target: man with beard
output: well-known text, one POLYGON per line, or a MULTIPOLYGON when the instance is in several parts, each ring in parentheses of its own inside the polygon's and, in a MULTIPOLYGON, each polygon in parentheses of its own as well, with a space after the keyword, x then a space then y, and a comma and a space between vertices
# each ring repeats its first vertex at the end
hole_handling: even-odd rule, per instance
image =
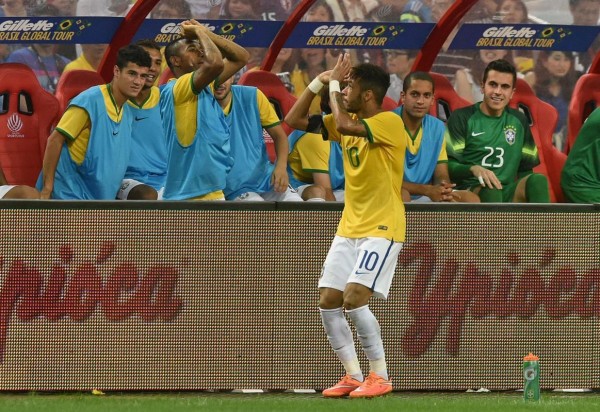
POLYGON ((352 68, 349 54, 341 54, 333 70, 321 73, 305 90, 286 117, 286 122, 296 129, 322 134, 329 139, 339 141, 342 146, 345 178, 345 206, 337 232, 323 266, 319 283, 319 306, 323 326, 332 347, 346 371, 346 375, 334 386, 323 391, 325 397, 369 398, 384 395, 392 391, 392 383, 389 378, 379 323, 368 306, 371 296, 386 299, 393 278, 398 256, 405 239, 406 222, 401 193, 406 145, 405 127, 401 117, 392 111, 384 111, 381 106, 390 83, 389 76, 382 68, 371 64, 361 64, 352 68), (331 114, 307 116, 312 101, 327 82, 329 86, 331 114), (371 370, 367 378, 363 377, 346 313, 355 327, 358 338, 369 362, 371 370), (347 85, 341 92, 340 81, 349 80, 347 85))

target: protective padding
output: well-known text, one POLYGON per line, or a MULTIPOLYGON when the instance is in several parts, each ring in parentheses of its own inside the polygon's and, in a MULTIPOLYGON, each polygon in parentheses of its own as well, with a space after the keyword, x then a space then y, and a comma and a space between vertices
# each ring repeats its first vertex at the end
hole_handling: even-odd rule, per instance
POLYGON ((63 73, 57 85, 55 95, 59 102, 60 106, 60 113, 64 113, 70 101, 80 93, 89 88, 98 85, 106 83, 99 73, 95 71, 85 70, 72 70, 63 73))
POLYGON ((446 77, 441 74, 433 72, 430 72, 435 84, 434 99, 434 103, 430 109, 430 114, 445 122, 446 122, 452 112, 456 110, 470 105, 471 103, 459 96, 450 82, 446 77))
POLYGON ((510 102, 510 106, 523 112, 528 119, 533 137, 538 148, 540 163, 533 171, 546 175, 549 181, 550 196, 552 202, 564 202, 564 198, 560 184, 560 176, 566 159, 566 155, 557 149, 552 142, 552 136, 558 120, 558 114, 555 108, 549 104, 539 99, 526 81, 522 79, 517 79, 516 90, 510 102))
POLYGON ((569 106, 568 119, 567 152, 572 147, 583 124, 587 118, 596 107, 600 105, 600 74, 593 73, 583 75, 579 78, 573 91, 569 106))

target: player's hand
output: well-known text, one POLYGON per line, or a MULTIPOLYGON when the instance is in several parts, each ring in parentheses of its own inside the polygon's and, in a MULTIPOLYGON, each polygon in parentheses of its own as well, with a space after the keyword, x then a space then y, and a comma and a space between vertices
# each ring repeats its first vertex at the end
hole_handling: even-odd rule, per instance
POLYGON ((479 181, 482 187, 486 187, 492 189, 502 189, 502 185, 501 183, 493 171, 490 170, 478 165, 473 165, 470 169, 473 174, 479 181))
POLYGON ((280 193, 285 192, 288 187, 289 183, 289 179, 286 168, 285 164, 280 165, 278 163, 275 168, 271 177, 271 183, 275 191, 280 193))
POLYGON ((46 200, 51 199, 52 188, 48 189, 47 188, 43 188, 40 193, 40 199, 46 200))
POLYGON ((331 76, 332 70, 327 70, 318 75, 319 80, 324 84, 327 85, 331 79, 331 76))
POLYGON ((436 202, 450 202, 454 200, 454 196, 452 195, 455 184, 449 184, 444 182, 437 185, 430 185, 426 195, 433 201, 436 202))
POLYGON ((187 20, 181 23, 181 35, 189 39, 196 39, 200 37, 204 32, 209 31, 209 29, 195 20, 187 20))
POLYGON ((340 83, 344 81, 349 74, 352 67, 351 65, 350 54, 346 53, 343 53, 339 55, 336 65, 331 72, 330 80, 336 80, 340 82, 340 83))

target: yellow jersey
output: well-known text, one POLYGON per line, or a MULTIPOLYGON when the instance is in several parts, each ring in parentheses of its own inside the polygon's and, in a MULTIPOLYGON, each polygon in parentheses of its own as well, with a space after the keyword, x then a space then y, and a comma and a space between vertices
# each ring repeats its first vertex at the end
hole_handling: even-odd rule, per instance
POLYGON ((329 139, 340 142, 343 152, 344 171, 346 180, 345 193, 345 206, 336 235, 351 238, 380 237, 397 242, 404 242, 406 229, 405 211, 401 195, 401 186, 403 178, 404 164, 407 137, 403 121, 397 113, 385 111, 366 119, 360 119, 368 133, 367 137, 341 135, 336 129, 335 119, 332 114, 324 116, 324 123, 329 139))

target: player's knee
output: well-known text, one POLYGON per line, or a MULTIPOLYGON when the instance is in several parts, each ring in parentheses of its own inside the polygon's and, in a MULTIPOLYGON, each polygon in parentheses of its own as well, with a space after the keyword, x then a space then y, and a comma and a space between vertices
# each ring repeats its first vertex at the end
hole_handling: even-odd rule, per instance
POLYGON ((466 190, 462 190, 461 192, 460 190, 460 202, 473 203, 480 203, 481 201, 478 195, 472 192, 466 190))
POLYGON ((503 194, 502 190, 486 188, 482 188, 478 194, 481 202, 490 203, 501 203, 503 200, 503 194))
POLYGON ((149 186, 145 185, 138 185, 131 190, 127 197, 128 200, 158 200, 158 192, 153 188, 149 186))
POLYGON ((525 181, 526 197, 527 201, 533 203, 547 203, 550 201, 549 190, 549 186, 547 178, 545 175, 537 173, 533 173, 528 176, 526 182, 525 181))
POLYGON ((326 197, 326 192, 325 188, 319 185, 312 185, 304 189, 302 195, 302 199, 306 201, 308 200, 315 199, 325 199, 326 197))
POLYGON ((28 186, 16 186, 8 191, 4 197, 4 199, 40 199, 40 194, 35 188, 28 186))
POLYGON ((319 305, 320 309, 336 309, 342 307, 343 299, 343 292, 334 289, 328 288, 320 288, 319 305))
POLYGON ((367 305, 372 294, 372 291, 368 288, 362 285, 351 283, 347 287, 343 295, 343 307, 347 310, 352 310, 367 305))

